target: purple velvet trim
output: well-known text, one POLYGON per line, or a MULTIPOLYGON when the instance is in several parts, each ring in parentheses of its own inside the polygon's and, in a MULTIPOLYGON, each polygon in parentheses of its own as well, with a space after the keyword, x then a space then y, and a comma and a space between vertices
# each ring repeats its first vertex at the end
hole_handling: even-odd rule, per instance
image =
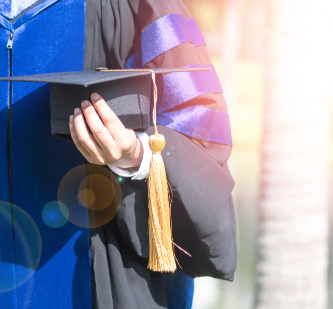
POLYGON ((194 46, 197 46, 206 45, 206 43, 202 33, 195 19, 193 17, 186 20, 188 29, 190 29, 192 35, 193 41, 194 46))
MULTIPOLYGON (((232 145, 230 125, 228 114, 224 112, 212 110, 202 106, 192 106, 176 111, 168 112, 170 109, 208 92, 214 93, 223 92, 222 88, 215 70, 212 65, 204 65, 207 67, 211 67, 213 71, 183 72, 170 73, 157 81, 158 94, 157 111, 157 121, 161 124, 192 137, 208 141, 232 145)), ((204 45, 206 44, 202 34, 194 18, 185 19, 183 15, 179 14, 169 14, 157 20, 146 28, 142 33, 141 38, 142 54, 136 54, 129 57, 125 67, 127 69, 132 69, 141 68, 147 63, 153 59, 174 47, 186 42, 190 42, 196 46, 204 45)), ((200 64, 191 64, 186 67, 200 67, 200 64)))
MULTIPOLYGON (((207 92, 222 92, 222 88, 220 84, 216 73, 212 65, 206 65, 203 67, 210 67, 214 70, 210 71, 186 72, 179 72, 171 73, 158 80, 157 81, 158 92, 157 113, 161 113, 174 107, 179 105, 207 92)), ((199 64, 193 64, 186 67, 201 67, 199 64)))
POLYGON ((192 64, 184 67, 186 68, 190 68, 205 67, 209 67, 213 70, 209 71, 199 71, 203 73, 204 73, 206 80, 209 86, 210 92, 215 93, 223 92, 223 90, 219 80, 218 76, 214 67, 212 64, 208 65, 202 65, 202 66, 198 64, 192 64))
POLYGON ((162 125, 198 139, 213 142, 227 144, 232 146, 232 141, 231 134, 229 117, 227 113, 222 111, 215 111, 202 106, 191 106, 181 110, 170 112, 166 112, 157 115, 157 122, 162 125))
POLYGON ((172 48, 186 42, 191 42, 196 46, 205 45, 204 39, 194 18, 192 18, 185 20, 184 16, 180 14, 170 14, 158 19, 150 25, 143 31, 141 36, 142 56, 142 60, 143 66, 150 61, 159 55, 162 54, 172 48))

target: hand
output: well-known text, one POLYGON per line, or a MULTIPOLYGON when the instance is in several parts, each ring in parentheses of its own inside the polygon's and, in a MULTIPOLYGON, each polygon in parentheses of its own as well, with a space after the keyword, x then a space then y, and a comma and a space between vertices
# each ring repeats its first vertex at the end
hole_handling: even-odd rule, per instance
POLYGON ((88 101, 83 101, 80 108, 76 108, 73 115, 70 116, 69 125, 72 139, 77 148, 88 161, 88 162, 100 165, 113 165, 124 168, 140 166, 143 155, 143 147, 133 130, 126 129, 120 120, 101 97, 96 93, 92 93, 91 98, 93 105, 88 101), (87 125, 89 126, 91 133, 89 131, 87 125))

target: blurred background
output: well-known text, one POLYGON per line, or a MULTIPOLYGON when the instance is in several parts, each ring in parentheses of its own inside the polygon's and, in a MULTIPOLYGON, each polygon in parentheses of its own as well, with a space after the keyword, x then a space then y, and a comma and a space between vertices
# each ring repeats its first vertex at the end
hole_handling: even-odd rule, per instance
POLYGON ((333 175, 332 110, 333 100, 332 57, 333 13, 332 8, 333 0, 182 0, 196 19, 204 35, 211 58, 220 78, 229 110, 234 146, 228 165, 237 184, 233 192, 237 220, 238 262, 234 283, 205 277, 195 279, 194 309, 262 309, 333 308, 332 233, 332 194, 333 175))

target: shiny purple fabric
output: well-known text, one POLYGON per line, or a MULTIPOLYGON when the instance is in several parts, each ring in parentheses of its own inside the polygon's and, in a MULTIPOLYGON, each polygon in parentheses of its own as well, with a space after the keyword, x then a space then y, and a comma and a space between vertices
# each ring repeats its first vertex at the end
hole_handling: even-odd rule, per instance
POLYGON ((206 65, 192 64, 184 67, 187 68, 192 68, 205 67, 209 67, 213 70, 209 71, 201 71, 204 75, 210 90, 210 92, 215 93, 223 92, 223 90, 219 80, 218 76, 214 67, 212 64, 206 65))
POLYGON ((201 140, 232 145, 232 140, 231 136, 230 123, 228 114, 222 111, 215 111, 202 106, 191 106, 181 110, 170 112, 165 112, 157 115, 157 122, 160 124, 177 131, 201 140))
MULTIPOLYGON (((211 67, 212 71, 183 72, 171 73, 156 81, 158 92, 157 113, 161 113, 165 111, 188 101, 208 92, 216 93, 223 91, 215 71, 213 65, 205 65, 204 67, 211 67)), ((186 67, 202 67, 197 64, 193 64, 186 67)))
POLYGON ((206 45, 206 43, 202 33, 195 19, 193 17, 186 20, 187 26, 187 27, 190 31, 192 35, 192 43, 196 46, 206 45))
MULTIPOLYGON (((191 106, 180 110, 169 112, 167 111, 173 108, 199 96, 208 92, 223 92, 215 71, 212 65, 204 65, 208 67, 212 67, 213 71, 181 72, 171 73, 156 81, 158 91, 157 114, 157 122, 177 131, 202 140, 227 144, 232 146, 232 142, 229 118, 227 113, 220 111, 215 111, 202 106, 191 106)), ((201 67, 197 63, 186 67, 201 67)))
MULTIPOLYGON (((157 122, 177 131, 196 138, 207 141, 227 144, 232 146, 232 142, 229 118, 228 114, 221 111, 217 111, 201 106, 191 106, 175 111, 169 111, 173 108, 191 100, 201 95, 209 92, 214 93, 223 92, 221 85, 213 65, 203 65, 203 67, 211 67, 213 71, 183 72, 176 72, 168 74, 156 81, 158 91, 157 114, 157 122)), ((171 14, 160 18, 150 25, 142 32, 141 39, 141 43, 142 53, 133 55, 129 57, 125 67, 127 69, 134 69, 141 68, 148 62, 172 48, 185 42, 190 42, 196 46, 204 45, 206 44, 202 34, 194 18, 185 19, 183 15, 179 14, 171 14)), ((198 64, 192 64, 185 67, 202 67, 198 64)))
POLYGON ((143 66, 150 61, 168 50, 185 42, 192 42, 195 46, 206 45, 205 41, 199 28, 194 18, 191 18, 186 20, 182 14, 171 14, 160 18, 150 25, 143 31, 141 36, 142 56, 142 62, 143 66))

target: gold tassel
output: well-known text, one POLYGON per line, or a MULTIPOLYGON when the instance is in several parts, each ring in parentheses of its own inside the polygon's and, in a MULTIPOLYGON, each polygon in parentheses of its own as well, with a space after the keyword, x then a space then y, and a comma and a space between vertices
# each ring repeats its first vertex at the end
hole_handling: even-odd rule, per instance
POLYGON ((150 248, 149 255, 149 262, 148 267, 150 270, 164 272, 174 272, 176 269, 176 265, 174 255, 171 228, 171 219, 170 202, 168 190, 168 186, 164 164, 161 154, 161 152, 165 146, 165 139, 163 135, 159 134, 151 135, 149 141, 153 154, 150 165, 148 180, 149 212, 149 244, 150 248))
POLYGON ((171 229, 171 220, 170 201, 168 189, 168 184, 163 160, 161 153, 165 146, 165 140, 164 136, 158 133, 156 123, 156 113, 157 91, 155 80, 155 73, 152 71, 152 76, 154 91, 153 122, 154 124, 155 134, 150 136, 149 141, 152 152, 152 158, 150 164, 148 179, 149 216, 149 244, 150 248, 149 253, 149 260, 148 267, 150 270, 162 272, 174 272, 176 267, 171 229))

